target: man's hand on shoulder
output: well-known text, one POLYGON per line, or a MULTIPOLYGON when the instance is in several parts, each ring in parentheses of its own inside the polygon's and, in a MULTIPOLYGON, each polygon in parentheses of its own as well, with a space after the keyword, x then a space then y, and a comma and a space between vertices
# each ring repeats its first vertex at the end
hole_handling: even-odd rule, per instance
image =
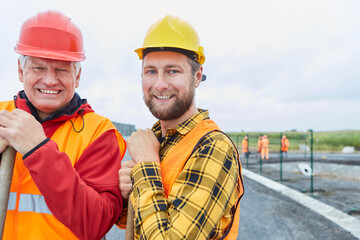
POLYGON ((159 152, 160 148, 160 144, 156 137, 152 131, 151 129, 144 129, 146 130, 139 129, 130 136, 127 140, 127 146, 129 153, 131 157, 136 163, 143 162, 156 162, 160 163, 159 152))

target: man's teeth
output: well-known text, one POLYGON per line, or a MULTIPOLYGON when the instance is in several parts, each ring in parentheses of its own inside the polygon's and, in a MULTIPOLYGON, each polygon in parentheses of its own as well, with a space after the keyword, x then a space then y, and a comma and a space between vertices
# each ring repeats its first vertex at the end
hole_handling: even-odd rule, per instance
POLYGON ((48 94, 57 94, 61 91, 57 90, 46 90, 40 89, 40 92, 48 94))
POLYGON ((170 99, 170 96, 155 96, 159 99, 170 99))

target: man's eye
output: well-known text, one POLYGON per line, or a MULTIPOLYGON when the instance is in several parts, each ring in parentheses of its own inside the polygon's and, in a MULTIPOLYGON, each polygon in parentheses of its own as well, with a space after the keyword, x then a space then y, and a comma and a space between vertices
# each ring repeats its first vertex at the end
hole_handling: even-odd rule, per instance
POLYGON ((56 71, 61 72, 66 72, 68 70, 64 69, 56 69, 56 71))
POLYGON ((34 67, 33 69, 36 71, 40 71, 46 69, 42 67, 34 67))
POLYGON ((170 75, 171 74, 175 74, 179 72, 178 70, 169 70, 170 75))
POLYGON ((147 69, 146 74, 155 74, 157 72, 154 70, 148 70, 147 69))

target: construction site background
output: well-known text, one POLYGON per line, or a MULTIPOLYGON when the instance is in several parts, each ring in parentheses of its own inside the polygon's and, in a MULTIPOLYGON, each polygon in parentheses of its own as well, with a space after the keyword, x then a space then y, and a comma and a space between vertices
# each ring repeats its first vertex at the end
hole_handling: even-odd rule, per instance
MULTIPOLYGON (((250 154, 257 152, 257 142, 260 136, 267 135, 270 142, 269 147, 270 152, 280 152, 280 141, 281 137, 280 134, 285 135, 289 141, 289 151, 296 152, 305 152, 309 150, 310 140, 310 132, 285 131, 283 132, 229 132, 227 133, 232 139, 237 146, 240 151, 241 149, 241 142, 245 136, 249 136, 249 148, 250 154)), ((345 147, 353 147, 354 151, 360 153, 360 130, 329 131, 323 132, 316 132, 314 129, 313 138, 313 150, 319 152, 342 152, 345 147)))

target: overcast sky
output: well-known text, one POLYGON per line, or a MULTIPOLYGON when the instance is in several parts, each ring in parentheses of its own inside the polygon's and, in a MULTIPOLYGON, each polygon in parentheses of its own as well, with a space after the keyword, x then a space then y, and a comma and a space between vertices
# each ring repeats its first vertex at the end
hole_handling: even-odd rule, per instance
POLYGON ((153 23, 168 14, 177 16, 189 22, 197 31, 205 51, 206 60, 203 66, 208 79, 196 90, 196 106, 202 108, 209 109, 211 118, 225 131, 283 131, 295 129, 302 131, 309 129, 316 131, 354 129, 360 129, 360 0, 247 0, 225 0, 219 1, 199 0, 165 1, 71 0, 54 1, 46 0, 13 0, 2 4, 0 10, 0 100, 10 100, 22 87, 17 76, 17 54, 13 51, 22 23, 37 12, 52 9, 60 11, 71 18, 82 29, 87 59, 82 64, 83 68, 80 86, 77 90, 81 97, 87 99, 96 112, 118 122, 132 124, 139 128, 151 127, 155 120, 143 102, 142 97, 140 72, 141 64, 133 50, 141 46, 147 30, 153 23))

